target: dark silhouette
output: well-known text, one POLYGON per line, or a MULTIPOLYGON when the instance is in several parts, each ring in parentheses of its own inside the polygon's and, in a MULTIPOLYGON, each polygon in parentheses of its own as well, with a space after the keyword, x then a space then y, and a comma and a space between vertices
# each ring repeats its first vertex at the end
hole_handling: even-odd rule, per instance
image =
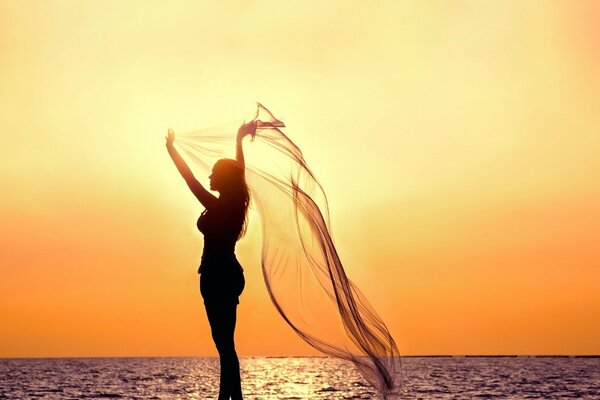
POLYGON ((234 337, 238 299, 243 290, 245 283, 242 267, 235 256, 235 243, 245 234, 247 223, 247 211, 250 198, 250 194, 245 178, 245 164, 242 146, 244 135, 256 133, 256 121, 241 125, 238 131, 236 143, 236 160, 221 159, 215 163, 210 176, 210 189, 219 192, 219 198, 212 194, 200 184, 174 146, 175 136, 171 129, 166 138, 167 149, 177 168, 193 193, 205 208, 197 222, 197 227, 204 236, 204 245, 201 262, 198 271, 200 275, 200 288, 211 329, 212 336, 220 357, 220 381, 219 400, 242 399, 241 383, 238 358, 235 350, 234 337))
MULTIPOLYGON (((385 398, 398 398, 402 377, 401 358, 395 341, 387 327, 355 284, 351 281, 341 260, 332 236, 328 200, 324 189, 309 166, 299 146, 283 130, 286 125, 261 104, 257 102, 257 111, 252 123, 240 132, 249 131, 253 140, 247 146, 248 159, 244 164, 245 178, 262 225, 262 241, 261 264, 265 286, 273 304, 286 323, 307 343, 324 354, 352 362, 365 379, 385 398)), ((177 146, 197 167, 207 170, 215 163, 222 164, 223 155, 227 154, 233 128, 222 126, 186 133, 178 137, 177 146)), ((235 290, 234 280, 228 277, 226 290, 235 290)), ((220 315, 232 315, 231 312, 219 310, 220 315)), ((232 326, 226 326, 227 332, 233 332, 232 326)), ((204 290, 205 300, 210 297, 204 290)), ((211 283, 210 288, 219 288, 211 283)), ((217 243, 227 243, 226 239, 217 243)))

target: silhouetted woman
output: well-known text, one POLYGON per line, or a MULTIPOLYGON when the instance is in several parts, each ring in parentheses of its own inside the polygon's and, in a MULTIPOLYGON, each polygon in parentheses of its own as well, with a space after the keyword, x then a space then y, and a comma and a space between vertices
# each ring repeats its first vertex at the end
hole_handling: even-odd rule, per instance
POLYGON ((236 143, 236 160, 221 159, 215 163, 210 176, 210 189, 220 193, 217 197, 204 188, 198 181, 173 145, 175 138, 173 131, 169 130, 166 139, 167 149, 177 168, 193 193, 205 208, 197 222, 197 227, 204 236, 204 245, 201 262, 198 271, 200 275, 200 291, 203 298, 213 338, 220 357, 220 381, 219 400, 231 399, 235 400, 242 399, 239 363, 234 344, 234 335, 238 298, 242 292, 245 284, 243 270, 234 253, 236 241, 244 235, 247 224, 247 213, 250 197, 245 178, 245 166, 242 146, 243 136, 256 132, 256 121, 241 126, 238 131, 236 143))

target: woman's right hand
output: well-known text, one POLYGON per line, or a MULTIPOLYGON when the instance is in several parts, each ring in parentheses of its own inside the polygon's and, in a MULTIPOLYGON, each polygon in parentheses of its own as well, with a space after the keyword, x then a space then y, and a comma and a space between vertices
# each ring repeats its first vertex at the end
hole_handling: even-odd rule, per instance
POLYGON ((175 141, 175 135, 174 131, 170 128, 168 130, 168 135, 164 138, 166 138, 166 146, 168 147, 173 146, 173 142, 175 141))

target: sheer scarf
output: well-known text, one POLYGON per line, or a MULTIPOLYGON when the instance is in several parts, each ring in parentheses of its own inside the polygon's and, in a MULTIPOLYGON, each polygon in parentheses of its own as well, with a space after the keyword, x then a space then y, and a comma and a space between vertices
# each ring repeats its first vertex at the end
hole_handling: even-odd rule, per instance
MULTIPOLYGON (((265 284, 273 304, 287 323, 303 340, 322 353, 352 362, 368 382, 385 398, 396 397, 401 380, 400 356, 395 342, 386 326, 357 287, 347 276, 332 238, 328 201, 324 190, 305 160, 301 150, 282 130, 286 126, 261 104, 257 102, 257 112, 253 120, 257 122, 256 132, 244 145, 247 183, 262 224, 262 270, 265 284)), ((214 163, 232 152, 237 125, 222 125, 178 135, 175 144, 196 169, 209 174, 214 163)))

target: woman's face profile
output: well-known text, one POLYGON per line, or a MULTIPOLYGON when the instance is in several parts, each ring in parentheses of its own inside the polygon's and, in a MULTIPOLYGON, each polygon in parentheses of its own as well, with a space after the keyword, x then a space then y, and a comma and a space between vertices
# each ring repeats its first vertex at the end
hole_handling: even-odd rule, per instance
POLYGON ((218 162, 213 166, 211 175, 209 175, 210 185, 210 189, 218 192, 222 191, 224 179, 223 169, 219 162, 218 162))

